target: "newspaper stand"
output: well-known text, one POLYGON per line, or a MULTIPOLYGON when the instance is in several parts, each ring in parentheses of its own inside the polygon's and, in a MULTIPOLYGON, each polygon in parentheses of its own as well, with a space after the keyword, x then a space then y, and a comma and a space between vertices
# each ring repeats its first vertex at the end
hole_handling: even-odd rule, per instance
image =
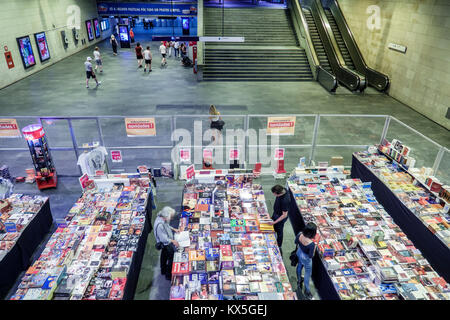
POLYGON ((22 129, 22 132, 27 142, 35 169, 36 173, 35 177, 38 188, 41 189, 56 187, 57 183, 57 176, 44 131, 41 124, 32 124, 22 129))

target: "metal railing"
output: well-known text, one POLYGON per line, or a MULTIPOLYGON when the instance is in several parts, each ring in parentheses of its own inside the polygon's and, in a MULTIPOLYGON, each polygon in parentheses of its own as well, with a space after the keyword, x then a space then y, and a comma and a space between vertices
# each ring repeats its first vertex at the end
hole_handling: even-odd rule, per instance
MULTIPOLYGON (((387 115, 322 114, 250 114, 246 115, 222 115, 225 125, 223 132, 223 141, 237 131, 244 135, 241 143, 233 141, 231 146, 239 147, 242 151, 241 162, 250 166, 262 159, 271 159, 270 164, 263 165, 268 173, 276 165, 272 155, 275 148, 285 148, 285 170, 291 170, 296 166, 300 157, 307 157, 308 164, 319 161, 328 161, 333 156, 343 156, 345 165, 350 165, 352 153, 382 141, 396 138, 412 148, 411 155, 416 158, 416 167, 427 166, 433 168, 436 176, 444 183, 450 183, 450 154, 449 150, 394 117, 387 115), (263 130, 267 128, 268 117, 295 117, 296 124, 293 134, 277 136, 278 143, 274 145, 274 136, 267 135, 263 130), (257 140, 249 136, 249 132, 257 133, 257 140)), ((115 163, 107 156, 108 166, 111 172, 135 171, 137 165, 145 164, 151 167, 159 167, 162 162, 171 162, 171 154, 180 142, 180 138, 172 139, 172 135, 178 128, 191 135, 189 143, 193 155, 208 146, 216 150, 228 150, 230 145, 219 145, 211 146, 211 141, 206 142, 205 133, 210 127, 209 115, 186 114, 182 115, 149 115, 142 118, 155 118, 156 136, 128 137, 125 129, 124 116, 48 117, 7 117, 16 119, 20 128, 33 123, 43 124, 58 174, 64 176, 78 176, 82 173, 76 162, 80 154, 89 148, 82 145, 96 141, 108 151, 121 149, 123 156, 123 163, 115 163)), ((32 167, 31 159, 25 138, 0 138, 0 164, 7 164, 14 176, 23 175, 26 168, 32 167)), ((223 152, 223 168, 228 166, 227 152, 223 152)))

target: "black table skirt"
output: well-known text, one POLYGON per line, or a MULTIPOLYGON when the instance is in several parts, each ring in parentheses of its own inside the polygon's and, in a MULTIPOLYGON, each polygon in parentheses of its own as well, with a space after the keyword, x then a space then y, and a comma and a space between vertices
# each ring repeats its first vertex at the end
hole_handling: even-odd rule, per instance
POLYGON ((444 278, 448 282, 450 282, 450 248, 445 244, 425 226, 423 222, 410 211, 394 194, 389 188, 362 163, 354 156, 352 156, 352 162, 351 177, 360 179, 364 182, 371 182, 373 192, 377 200, 385 209, 388 214, 392 217, 394 221, 421 252, 438 274, 444 278))
MULTIPOLYGON (((312 279, 317 290, 322 300, 341 300, 330 277, 318 253, 316 252, 313 258, 312 269, 312 279)), ((288 188, 291 200, 290 203, 290 207, 288 212, 288 216, 295 234, 296 235, 305 228, 305 223, 300 211, 295 201, 292 191, 288 188)))
POLYGON ((53 220, 50 208, 49 200, 47 200, 41 209, 30 222, 26 228, 23 231, 16 243, 7 254, 0 262, 0 298, 3 299, 14 284, 19 274, 27 269, 31 265, 32 261, 30 261, 33 253, 42 241, 52 225, 53 220))
POLYGON ((143 258, 145 251, 148 235, 151 232, 152 228, 151 220, 152 216, 152 204, 149 198, 147 203, 146 212, 146 222, 142 233, 139 239, 138 244, 137 251, 133 255, 132 261, 127 276, 127 281, 125 286, 123 300, 133 300, 134 298, 137 285, 141 268, 143 258))

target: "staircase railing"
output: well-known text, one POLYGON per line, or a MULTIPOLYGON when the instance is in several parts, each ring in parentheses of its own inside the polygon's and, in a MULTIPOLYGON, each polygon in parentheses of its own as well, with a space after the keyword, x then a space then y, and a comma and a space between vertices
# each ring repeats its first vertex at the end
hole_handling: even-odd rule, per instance
POLYGON ((314 79, 318 81, 326 90, 333 92, 337 89, 337 81, 335 76, 324 69, 320 65, 320 63, 311 38, 307 22, 302 10, 300 4, 298 0, 292 0, 288 2, 288 7, 290 11, 294 28, 301 47, 305 49, 309 64, 313 74, 314 79))

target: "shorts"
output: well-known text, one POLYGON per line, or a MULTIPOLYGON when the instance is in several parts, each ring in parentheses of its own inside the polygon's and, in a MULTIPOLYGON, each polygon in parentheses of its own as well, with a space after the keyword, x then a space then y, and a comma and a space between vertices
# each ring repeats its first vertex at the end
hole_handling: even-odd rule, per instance
POLYGON ((99 60, 95 60, 97 65, 100 66, 102 65, 102 63, 101 59, 99 60))
POLYGON ((92 73, 92 71, 86 71, 86 75, 87 79, 91 78, 91 77, 95 79, 96 78, 95 74, 92 73))
POLYGON ((143 56, 141 55, 137 55, 137 59, 141 60, 142 58, 143 60, 143 56))
POLYGON ((145 59, 145 64, 151 64, 151 61, 153 60, 149 59, 150 60, 145 59))
POLYGON ((165 58, 166 56, 166 54, 162 54, 162 57, 165 58))

